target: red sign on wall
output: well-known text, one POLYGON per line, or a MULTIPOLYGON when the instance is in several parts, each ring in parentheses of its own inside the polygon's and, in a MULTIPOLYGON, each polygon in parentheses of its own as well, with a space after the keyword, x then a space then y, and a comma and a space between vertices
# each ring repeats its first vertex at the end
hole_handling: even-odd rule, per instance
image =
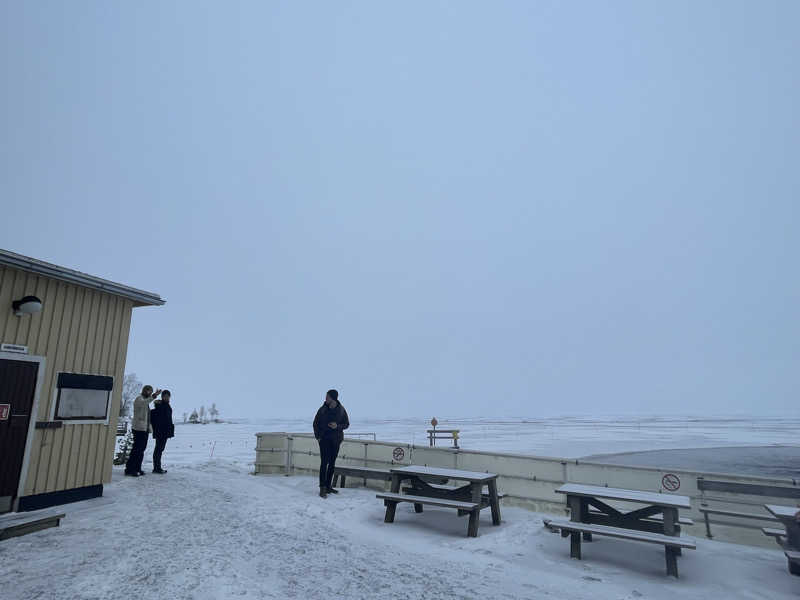
POLYGON ((10 404, 0 404, 0 420, 8 420, 10 411, 10 404))

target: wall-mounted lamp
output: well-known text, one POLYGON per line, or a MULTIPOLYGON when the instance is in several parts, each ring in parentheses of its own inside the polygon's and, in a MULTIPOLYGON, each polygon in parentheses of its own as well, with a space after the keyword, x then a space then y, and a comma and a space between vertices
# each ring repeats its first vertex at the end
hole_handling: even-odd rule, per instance
POLYGON ((37 296, 26 296, 21 299, 12 302, 12 307, 15 315, 18 316, 34 314, 40 312, 42 309, 42 302, 37 296))

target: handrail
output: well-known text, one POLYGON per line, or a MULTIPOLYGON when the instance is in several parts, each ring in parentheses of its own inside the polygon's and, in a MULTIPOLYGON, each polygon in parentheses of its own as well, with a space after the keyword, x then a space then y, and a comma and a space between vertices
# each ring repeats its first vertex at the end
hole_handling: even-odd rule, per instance
POLYGON ((345 438, 361 437, 365 437, 372 436, 373 441, 377 441, 376 433, 372 432, 347 432, 345 434, 345 438))

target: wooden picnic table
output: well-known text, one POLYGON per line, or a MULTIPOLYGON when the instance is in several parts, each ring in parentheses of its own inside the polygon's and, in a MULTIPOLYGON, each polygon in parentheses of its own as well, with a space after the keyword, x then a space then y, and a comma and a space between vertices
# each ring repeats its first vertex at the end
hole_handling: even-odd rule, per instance
POLYGON ((786 533, 784 542, 780 538, 776 538, 785 551, 788 559, 789 572, 795 575, 800 575, 800 562, 797 558, 797 553, 800 552, 800 523, 797 519, 796 516, 800 508, 788 506, 765 504, 765 508, 769 512, 783 524, 786 533))
MULTIPOLYGON (((558 488, 555 492, 567 495, 567 504, 570 509, 570 521, 580 523, 618 528, 619 529, 653 533, 673 537, 680 537, 679 509, 691 509, 690 499, 685 496, 580 484, 569 483, 558 488), (609 505, 600 499, 647 505, 642 508, 625 512, 609 505)), ((677 563, 675 557, 681 554, 681 547, 665 545, 668 572, 677 576, 677 563)), ((572 538, 572 555, 580 557, 580 539, 576 533, 572 538)), ((582 532, 583 540, 592 541, 592 532, 588 529, 582 532)))
POLYGON ((423 512, 423 504, 457 509, 460 516, 469 513, 468 536, 477 537, 480 509, 491 508, 493 525, 499 525, 501 521, 498 492, 496 482, 497 474, 433 467, 412 465, 390 469, 391 477, 391 493, 376 495, 384 500, 386 507, 385 522, 390 523, 394 521, 397 502, 413 502, 416 512, 423 512), (431 478, 439 478, 467 482, 460 485, 446 485, 430 483, 431 478), (403 489, 401 495, 401 484, 408 481, 409 486, 403 489), (487 486, 487 492, 483 493, 483 486, 487 486))
POLYGON ((589 485, 568 483, 558 488, 556 492, 566 495, 572 521, 620 527, 628 529, 673 535, 679 535, 679 520, 678 509, 691 509, 690 499, 685 496, 589 485), (623 512, 601 501, 600 498, 648 505, 643 508, 629 512, 623 512), (663 515, 663 520, 656 519, 657 515, 663 515), (590 506, 596 511, 589 511, 590 506))

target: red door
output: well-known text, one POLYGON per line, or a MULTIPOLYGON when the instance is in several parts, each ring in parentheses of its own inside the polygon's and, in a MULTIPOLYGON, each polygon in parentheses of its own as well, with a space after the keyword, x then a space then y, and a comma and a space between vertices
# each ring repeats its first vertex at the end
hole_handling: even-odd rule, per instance
MULTIPOLYGON (((0 512, 10 510, 11 501, 17 494, 24 454, 33 405, 39 364, 34 362, 0 359, 0 405, 9 404, 10 408, 6 419, 0 421, 0 512)), ((0 416, 4 416, 4 411, 0 411, 0 416)))

